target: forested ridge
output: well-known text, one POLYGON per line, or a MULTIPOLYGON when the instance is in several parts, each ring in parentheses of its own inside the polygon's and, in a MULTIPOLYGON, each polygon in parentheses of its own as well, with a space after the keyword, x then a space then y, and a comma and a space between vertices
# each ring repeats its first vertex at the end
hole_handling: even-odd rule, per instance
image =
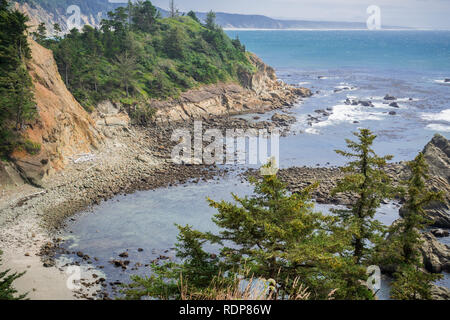
MULTIPOLYGON (((17 147, 24 147, 29 153, 38 152, 39 146, 23 138, 21 133, 27 121, 36 117, 36 108, 33 99, 33 88, 31 79, 26 69, 26 61, 32 56, 27 43, 27 35, 31 36, 40 44, 52 50, 60 73, 68 89, 86 110, 93 111, 99 102, 107 100, 125 105, 130 114, 138 123, 146 125, 155 113, 148 102, 152 99, 165 99, 178 96, 181 92, 207 84, 214 84, 220 82, 239 82, 240 74, 252 74, 256 69, 251 63, 245 48, 238 39, 231 40, 215 22, 215 14, 210 12, 205 23, 201 23, 192 11, 183 16, 174 7, 168 18, 162 18, 156 7, 149 1, 140 1, 120 7, 108 13, 98 29, 86 25, 80 30, 74 28, 67 34, 63 34, 59 25, 54 26, 55 34, 50 34, 42 22, 32 33, 27 29, 28 18, 12 7, 12 1, 2 0, 1 42, 0 49, 2 59, 0 63, 1 72, 0 87, 2 94, 0 117, 1 152, 3 156, 7 156, 17 147)), ((40 1, 39 5, 55 8, 56 4, 51 1, 40 1)))
POLYGON ((231 81, 238 82, 240 73, 252 73, 255 67, 250 63, 245 48, 238 39, 232 40, 215 23, 215 15, 211 11, 205 24, 201 24, 193 12, 181 17, 175 10, 170 18, 162 18, 150 1, 140 1, 108 13, 108 18, 102 21, 100 29, 84 26, 82 30, 73 29, 66 36, 58 35, 50 39, 42 25, 34 35, 38 42, 53 50, 62 77, 68 88, 79 102, 89 111, 93 110, 98 102, 110 100, 139 106, 139 115, 151 113, 146 102, 151 98, 164 99, 178 96, 180 92, 206 84, 231 81))

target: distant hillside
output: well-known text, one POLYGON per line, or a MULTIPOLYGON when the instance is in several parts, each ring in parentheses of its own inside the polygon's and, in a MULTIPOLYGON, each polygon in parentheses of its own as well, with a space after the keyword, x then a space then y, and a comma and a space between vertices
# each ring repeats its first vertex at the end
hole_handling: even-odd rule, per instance
MULTIPOLYGON (((54 22, 58 22, 62 27, 64 31, 68 31, 66 23, 67 19, 70 15, 65 12, 70 5, 76 5, 80 7, 82 16, 82 23, 97 26, 103 18, 107 18, 107 12, 115 9, 120 6, 126 6, 126 3, 111 3, 107 0, 16 0, 23 5, 25 4, 30 7, 24 11, 31 11, 30 13, 36 17, 38 21, 46 22, 48 30, 52 30, 51 26, 54 22)), ((285 20, 275 19, 261 15, 251 15, 237 14, 218 12, 216 21, 218 25, 224 28, 261 29, 366 29, 366 24, 362 22, 341 22, 319 21, 295 20, 285 20)), ((207 13, 201 12, 196 12, 199 19, 205 21, 207 13)), ((159 7, 158 9, 163 17, 167 17, 169 12, 159 7)))
MULTIPOLYGON (((366 23, 344 22, 311 21, 293 20, 281 20, 273 19, 269 17, 261 15, 254 15, 234 14, 218 12, 216 13, 217 19, 217 23, 224 28, 262 29, 361 29, 366 28, 366 23)), ((206 17, 206 13, 199 13, 196 15, 203 21, 206 17)))

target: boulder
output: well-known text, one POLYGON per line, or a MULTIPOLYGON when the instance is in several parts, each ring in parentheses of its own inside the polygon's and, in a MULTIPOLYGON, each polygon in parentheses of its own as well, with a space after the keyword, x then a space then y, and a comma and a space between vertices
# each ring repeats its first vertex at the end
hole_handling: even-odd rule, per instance
POLYGON ((437 229, 439 228, 435 229, 430 230, 430 231, 434 236, 438 238, 443 237, 448 237, 450 235, 449 231, 442 229, 437 229))
POLYGON ((439 273, 443 271, 450 272, 450 248, 446 245, 438 241, 432 234, 427 232, 428 233, 423 233, 421 238, 423 242, 422 247, 420 248, 423 258, 423 262, 426 269, 430 272, 435 273, 439 273))
POLYGON ((393 100, 397 100, 397 98, 388 94, 384 97, 384 100, 388 100, 389 101, 393 100))
POLYGON ((358 103, 360 105, 368 107, 372 107, 373 105, 371 101, 365 100, 359 100, 358 103))
POLYGON ((287 124, 296 122, 296 117, 283 114, 276 113, 272 116, 271 120, 276 123, 285 125, 287 124))
POLYGON ((395 115, 398 114, 394 111, 391 111, 390 110, 389 115, 395 115))
POLYGON ((444 78, 444 82, 449 83, 450 82, 450 78, 446 78, 445 80, 444 78))
POLYGON ((397 102, 393 102, 389 104, 390 107, 399 108, 399 106, 397 102))

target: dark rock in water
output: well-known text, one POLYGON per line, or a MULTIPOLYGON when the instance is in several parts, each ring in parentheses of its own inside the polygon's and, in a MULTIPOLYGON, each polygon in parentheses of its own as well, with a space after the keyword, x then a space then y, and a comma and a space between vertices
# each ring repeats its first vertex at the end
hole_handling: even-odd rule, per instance
POLYGON ((395 115, 398 114, 394 111, 391 111, 390 110, 389 115, 395 115))
POLYGON ((397 102, 393 102, 389 104, 389 106, 397 108, 399 108, 399 106, 397 102))
POLYGON ((450 82, 450 78, 446 78, 445 80, 444 78, 444 82, 449 83, 450 82))
POLYGON ((126 252, 124 252, 120 254, 119 253, 119 257, 125 258, 129 256, 130 255, 126 252))
POLYGON ((384 97, 384 100, 397 100, 397 98, 388 94, 384 97))
POLYGON ((114 264, 115 267, 122 267, 122 269, 126 269, 127 267, 130 263, 130 261, 126 260, 125 261, 119 260, 112 260, 111 263, 114 264))
POLYGON ((448 237, 450 234, 447 230, 439 229, 433 229, 429 231, 434 235, 434 236, 438 238, 443 237, 448 237))
POLYGON ((344 103, 344 104, 348 105, 352 105, 350 104, 352 103, 349 98, 347 98, 344 103))
POLYGON ((361 122, 354 120, 356 121, 353 121, 354 124, 357 124, 361 122))
POLYGON ((371 101, 363 100, 359 100, 358 103, 359 104, 363 106, 370 107, 374 106, 373 105, 371 101))
POLYGON ((138 252, 143 252, 145 250, 142 248, 138 248, 138 252))

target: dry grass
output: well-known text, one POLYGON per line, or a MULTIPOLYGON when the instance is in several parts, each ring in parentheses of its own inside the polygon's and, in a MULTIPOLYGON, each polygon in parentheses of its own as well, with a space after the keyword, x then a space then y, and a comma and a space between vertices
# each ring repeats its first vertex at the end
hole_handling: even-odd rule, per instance
MULTIPOLYGON (((184 300, 277 300, 279 297, 277 291, 277 283, 272 279, 267 280, 265 279, 251 277, 247 279, 243 277, 235 277, 231 283, 226 284, 225 278, 221 276, 217 276, 211 283, 209 288, 199 293, 190 292, 188 285, 181 278, 181 299, 184 300)), ((308 289, 301 284, 299 278, 296 278, 293 282, 291 290, 292 294, 283 297, 283 299, 290 300, 307 300, 311 297, 308 289)))

